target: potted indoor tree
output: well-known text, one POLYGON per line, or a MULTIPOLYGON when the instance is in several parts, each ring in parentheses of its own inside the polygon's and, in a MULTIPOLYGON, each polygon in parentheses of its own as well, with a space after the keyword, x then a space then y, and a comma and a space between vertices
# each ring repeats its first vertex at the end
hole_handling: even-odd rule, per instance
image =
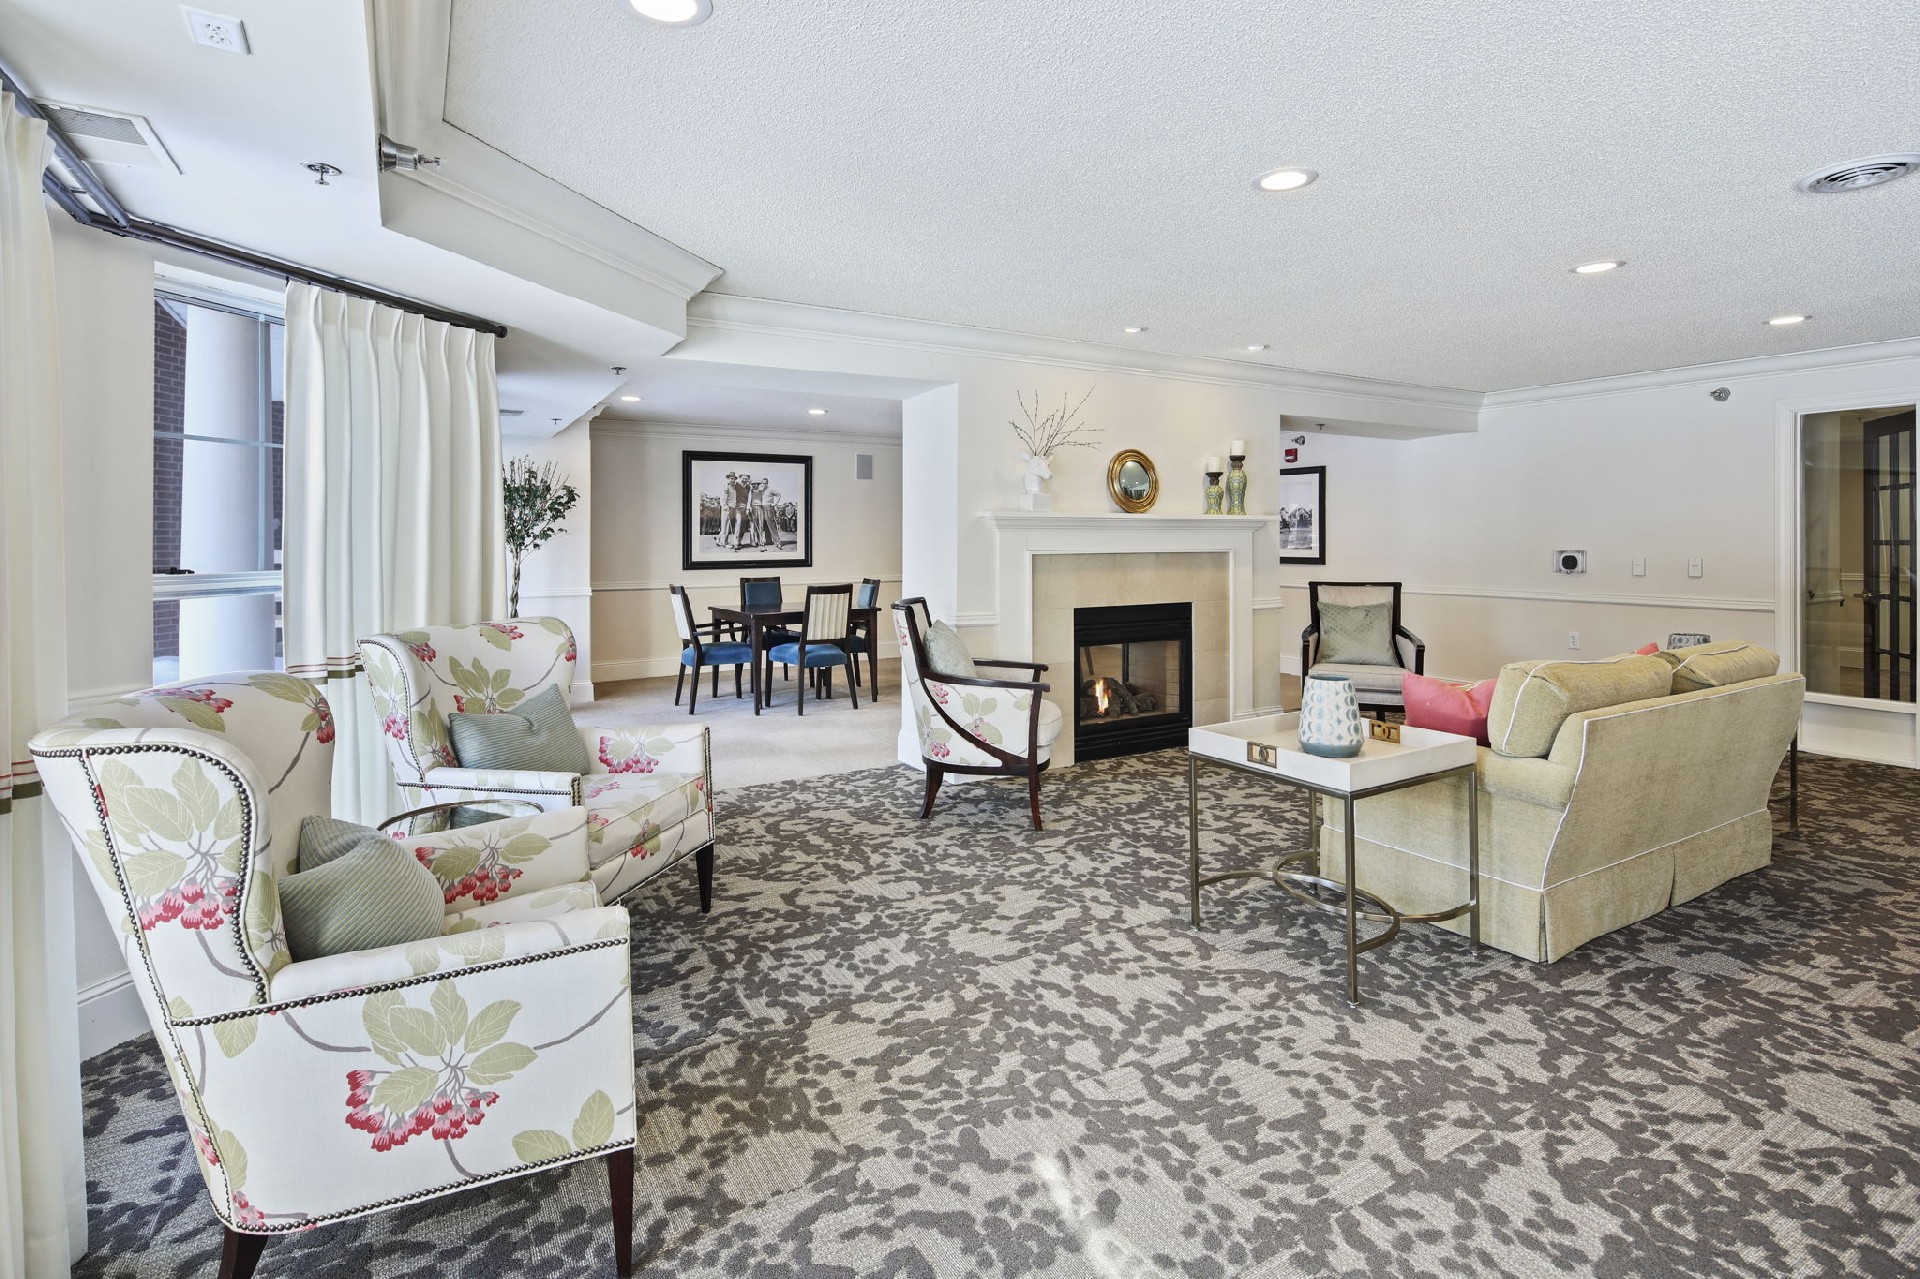
POLYGON ((576 489, 561 475, 552 461, 536 467, 530 457, 511 458, 503 468, 506 548, 511 559, 509 617, 518 617, 522 568, 525 556, 564 530, 563 521, 580 498, 576 489))

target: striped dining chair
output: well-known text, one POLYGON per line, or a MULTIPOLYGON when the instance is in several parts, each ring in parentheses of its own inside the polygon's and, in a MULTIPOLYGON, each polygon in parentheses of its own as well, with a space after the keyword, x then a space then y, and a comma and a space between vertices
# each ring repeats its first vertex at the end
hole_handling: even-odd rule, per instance
POLYGON ((800 668, 804 677, 795 682, 797 711, 803 715, 809 673, 819 672, 821 678, 814 695, 832 697, 831 673, 834 667, 845 666, 850 670, 848 691, 854 708, 858 709, 858 695, 850 672, 854 658, 846 646, 849 629, 853 586, 848 585, 808 586, 802 628, 797 640, 773 646, 767 650, 767 660, 800 668))

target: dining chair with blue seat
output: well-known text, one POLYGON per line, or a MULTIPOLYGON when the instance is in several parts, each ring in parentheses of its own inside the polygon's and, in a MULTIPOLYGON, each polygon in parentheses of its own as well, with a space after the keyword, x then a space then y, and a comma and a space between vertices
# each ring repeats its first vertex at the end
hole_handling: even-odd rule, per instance
MULTIPOLYGON (((845 666, 851 671, 854 659, 846 644, 849 633, 853 588, 847 585, 808 586, 801 630, 796 640, 771 646, 765 651, 769 665, 776 662, 800 668, 804 677, 795 683, 798 713, 803 715, 809 681, 804 675, 816 672, 822 679, 815 687, 815 697, 832 697, 831 674, 834 667, 845 666)), ((849 691, 854 709, 858 709, 858 695, 850 676, 849 691)))
POLYGON ((700 670, 711 667, 713 671, 713 696, 719 697, 719 668, 731 665, 735 670, 736 698, 743 696, 742 671, 755 659, 750 643, 722 639, 723 627, 717 623, 697 625, 685 587, 671 584, 669 591, 676 629, 683 646, 676 683, 675 705, 679 704, 681 691, 690 670, 693 677, 688 703, 690 715, 696 712, 700 670))
POLYGON ((867 657, 870 700, 878 700, 879 686, 877 670, 877 617, 878 599, 882 583, 880 579, 865 578, 854 591, 852 619, 845 646, 855 660, 851 664, 853 684, 860 685, 859 657, 863 654, 867 657))
MULTIPOLYGON (((739 578, 741 608, 768 607, 779 609, 784 603, 782 578, 776 576, 744 577, 739 578)), ((789 643, 798 639, 798 633, 785 626, 764 626, 761 631, 762 642, 766 645, 789 643)), ((791 667, 783 670, 783 677, 791 678, 791 667)))

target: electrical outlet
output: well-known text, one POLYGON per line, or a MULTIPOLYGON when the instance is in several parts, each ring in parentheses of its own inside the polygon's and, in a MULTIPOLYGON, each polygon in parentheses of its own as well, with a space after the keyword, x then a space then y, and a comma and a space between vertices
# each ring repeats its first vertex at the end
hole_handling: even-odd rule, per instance
POLYGON ((1581 646, 1579 632, 1571 630, 1568 634, 1568 646, 1570 650, 1578 650, 1581 646))
POLYGON ((1646 560, 1642 557, 1636 557, 1631 560, 1631 575, 1638 577, 1642 577, 1646 575, 1646 560))
POLYGON ((243 21, 234 17, 215 14, 183 6, 182 10, 192 39, 198 44, 225 51, 245 55, 251 52, 243 21))
POLYGON ((1688 578, 1697 579, 1704 577, 1704 562, 1702 558, 1695 557, 1688 560, 1688 578))

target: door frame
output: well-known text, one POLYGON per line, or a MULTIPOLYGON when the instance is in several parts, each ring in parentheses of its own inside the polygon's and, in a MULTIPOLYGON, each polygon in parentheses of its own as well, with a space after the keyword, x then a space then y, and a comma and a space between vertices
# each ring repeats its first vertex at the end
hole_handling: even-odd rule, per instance
MULTIPOLYGON (((1804 596, 1803 533, 1802 419, 1809 415, 1884 406, 1920 404, 1920 385, 1908 384, 1844 394, 1776 401, 1775 455, 1776 463, 1776 536, 1775 643, 1784 670, 1802 671, 1802 604, 1804 596)), ((1892 702, 1807 691, 1801 721, 1801 746, 1812 752, 1920 768, 1920 702, 1892 702)))

